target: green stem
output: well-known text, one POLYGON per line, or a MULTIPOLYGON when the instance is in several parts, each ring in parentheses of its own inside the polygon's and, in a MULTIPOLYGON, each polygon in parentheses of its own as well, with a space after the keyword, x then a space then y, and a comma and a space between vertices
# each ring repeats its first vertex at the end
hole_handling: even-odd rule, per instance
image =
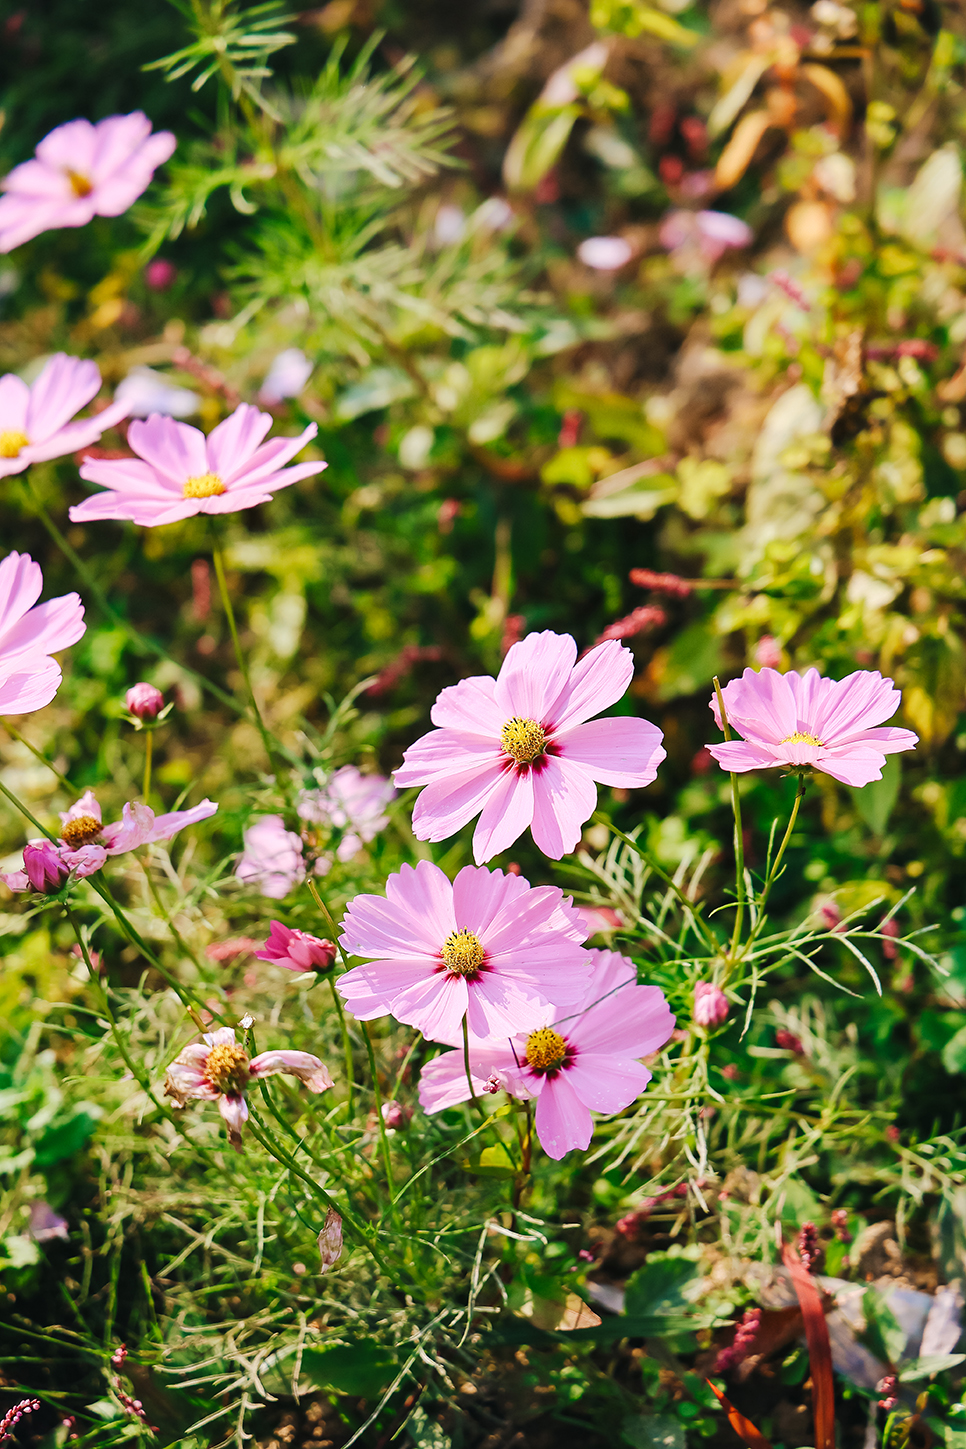
POLYGON ((806 781, 804 772, 800 772, 798 786, 787 828, 778 851, 770 869, 763 888, 758 907, 758 919, 747 943, 749 947, 758 935, 765 918, 765 909, 772 886, 777 878, 782 860, 791 838, 797 819, 801 802, 805 793, 806 781))
POLYGON ((695 926, 704 937, 706 944, 713 950, 717 950, 720 943, 697 912, 694 904, 681 890, 670 876, 664 871, 647 851, 643 850, 637 842, 616 827, 606 814, 597 810, 592 817, 594 821, 604 825, 635 852, 653 874, 657 876, 669 889, 693 921, 695 926))
MULTIPOLYGON (((246 659, 242 650, 226 578, 223 555, 220 543, 215 539, 212 546, 214 565, 221 599, 229 627, 236 659, 245 684, 253 714, 270 764, 276 767, 276 750, 261 713, 253 690, 246 659)), ((285 772, 283 765, 279 778, 284 778, 285 772)))
POLYGON ((470 1063, 468 1023, 467 1015, 465 1013, 462 1022, 463 1054, 464 1068, 467 1082, 474 1107, 484 1116, 486 1115, 475 1091, 472 1078, 470 1063))
POLYGON ((153 745, 153 730, 146 730, 143 788, 143 798, 145 805, 149 805, 149 798, 151 782, 153 745))
MULTIPOLYGON (((730 950, 730 959, 735 959, 740 941, 745 902, 745 880, 743 835, 740 798, 737 774, 730 771, 734 825, 734 848, 736 868, 736 914, 730 950)), ((721 718, 721 726, 726 742, 731 741, 731 733, 727 718, 722 692, 718 677, 714 676, 713 683, 721 718)))
POLYGON ((391 1159, 391 1149, 381 1108, 382 1104, 381 1092, 379 1088, 375 1055, 368 1023, 363 1021, 361 1025, 367 1053, 372 1084, 376 1116, 382 1149, 386 1179, 391 1202, 395 1195, 394 1177, 391 1159))
MULTIPOLYGON (((354 1065, 351 1044, 346 1016, 341 998, 336 988, 334 975, 330 973, 329 982, 335 1006, 339 1017, 342 1033, 347 1089, 347 1111, 348 1121, 352 1120, 354 1085, 354 1065)), ((333 941, 337 944, 338 929, 313 880, 309 878, 307 882, 309 889, 331 932, 333 941)))

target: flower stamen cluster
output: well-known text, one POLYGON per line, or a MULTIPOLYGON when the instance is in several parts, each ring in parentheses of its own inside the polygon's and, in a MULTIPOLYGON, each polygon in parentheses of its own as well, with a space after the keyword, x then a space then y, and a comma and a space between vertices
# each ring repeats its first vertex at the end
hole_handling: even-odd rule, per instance
POLYGON ((250 1082, 250 1059, 247 1052, 241 1046, 230 1044, 221 1044, 213 1047, 209 1053, 204 1068, 204 1075, 206 1079, 215 1090, 222 1093, 241 1093, 250 1082))
POLYGON ((91 815, 83 815, 64 823, 62 830, 62 838, 64 842, 70 849, 75 850, 85 845, 91 844, 98 840, 102 832, 102 822, 91 815))
POLYGON ((473 932, 463 929, 452 933, 444 943, 441 953, 445 968, 454 975, 469 978, 476 977, 485 962, 486 954, 479 937, 473 932))
POLYGON ((183 486, 183 498, 188 499, 202 499, 224 494, 226 490, 223 480, 215 473, 208 472, 200 475, 189 476, 183 486))
POLYGON ((526 1045, 525 1054, 527 1063, 535 1072, 548 1074, 558 1071, 568 1056, 568 1045, 566 1039, 551 1028, 541 1028, 529 1035, 526 1045))
POLYGON ((520 766, 531 765, 545 752, 547 743, 545 729, 534 719, 513 716, 504 724, 501 733, 501 747, 504 753, 511 758, 520 766))

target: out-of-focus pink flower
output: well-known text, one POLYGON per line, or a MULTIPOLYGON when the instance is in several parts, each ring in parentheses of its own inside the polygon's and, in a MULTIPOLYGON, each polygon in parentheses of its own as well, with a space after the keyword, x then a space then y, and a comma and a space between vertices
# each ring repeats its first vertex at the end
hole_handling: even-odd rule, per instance
POLYGON ((586 239, 577 247, 577 256, 585 266, 598 271, 613 271, 618 270, 627 264, 633 255, 633 247, 626 239, 614 236, 600 236, 586 239))
MULTIPOLYGON (((740 679, 731 681, 722 692, 729 725, 744 738, 707 747, 723 769, 740 773, 763 768, 815 768, 850 786, 862 786, 880 778, 886 755, 914 748, 919 737, 911 731, 893 727, 875 728, 895 713, 902 699, 899 691, 876 671, 857 671, 840 682, 821 677, 815 669, 781 674, 768 667, 759 672, 747 667, 740 679)), ((716 693, 709 702, 717 724, 722 726, 716 693)))
POLYGON ((467 865, 451 883, 439 867, 421 860, 415 868, 405 865, 387 880, 386 896, 359 895, 347 907, 342 944, 349 953, 374 959, 339 977, 337 988, 357 1018, 367 1020, 390 1014, 421 1031, 429 1039, 454 1044, 460 1041, 463 1018, 474 1035, 507 1037, 538 1022, 550 998, 562 1005, 578 1002, 586 986, 591 959, 582 946, 586 934, 571 900, 554 886, 532 888, 524 878, 467 865))
POLYGON ((36 147, 35 158, 15 167, 1 184, 5 194, 0 200, 0 252, 7 252, 47 230, 86 225, 95 215, 117 216, 127 211, 148 185, 156 168, 170 158, 177 141, 171 132, 152 133, 150 120, 140 111, 124 116, 111 116, 95 124, 81 118, 56 127, 36 147))
POLYGON ((560 449, 574 447, 578 444, 584 415, 579 409, 567 409, 563 414, 561 426, 558 436, 557 445, 560 449))
POLYGON ((353 765, 345 765, 334 772, 320 789, 300 792, 296 807, 299 817, 309 823, 328 825, 344 832, 337 850, 338 859, 344 861, 357 854, 363 845, 372 841, 389 821, 384 809, 396 797, 396 790, 386 777, 376 774, 365 775, 353 765))
POLYGON ((755 659, 759 666, 778 669, 781 663, 781 647, 771 635, 765 635, 758 641, 755 651, 755 659))
POLYGON ((720 1025, 727 1019, 729 1012, 729 1002, 719 987, 708 981, 698 981, 694 988, 693 1018, 697 1025, 707 1028, 720 1025))
POLYGON ((297 396, 303 391, 313 371, 313 364, 299 348, 285 349, 275 357, 265 378, 258 395, 258 401, 267 406, 275 405, 288 398, 297 396))
POLYGON ((243 403, 207 436, 188 424, 155 414, 145 421, 135 420, 128 429, 128 442, 137 457, 111 460, 89 459, 80 466, 82 479, 104 485, 107 491, 96 494, 69 510, 71 521, 128 520, 146 527, 160 526, 198 514, 233 513, 269 501, 275 491, 323 471, 327 464, 319 460, 285 467, 317 433, 317 424, 311 423, 298 437, 263 440, 273 421, 271 415, 243 403))
POLYGON ((2 877, 11 889, 24 890, 29 882, 27 872, 27 852, 35 845, 38 849, 46 843, 58 856, 62 865, 77 878, 90 876, 103 867, 108 858, 133 851, 143 844, 166 841, 184 828, 208 818, 218 810, 217 803, 207 799, 188 810, 171 812, 158 816, 148 807, 136 801, 124 804, 121 822, 103 825, 100 804, 89 789, 68 811, 61 813, 62 833, 56 845, 46 842, 31 842, 24 851, 24 871, 2 877))
POLYGON ((890 1411, 898 1407, 898 1377, 894 1372, 884 1376, 876 1385, 876 1391, 883 1396, 877 1401, 877 1407, 890 1411))
POLYGON ((388 1129, 397 1130, 405 1127, 412 1118, 412 1109, 404 1106, 392 1099, 382 1103, 380 1111, 384 1124, 388 1129))
POLYGON ((661 608, 654 605, 644 605, 635 609, 628 615, 606 627, 595 642, 599 644, 611 640, 621 640, 638 636, 650 629, 662 627, 667 621, 667 613, 661 608))
POLYGON ((506 656, 510 649, 523 638, 526 628, 526 616, 521 614, 508 614, 504 620, 500 648, 501 658, 506 656))
POLYGON ((36 605, 43 586, 42 570, 28 555, 11 552, 0 564, 0 716, 28 713, 42 708, 54 698, 62 678, 60 666, 50 656, 76 642, 85 633, 84 608, 76 592, 36 605))
POLYGON ((254 939, 245 937, 231 939, 221 942, 215 942, 208 945, 205 950, 205 954, 208 959, 216 961, 232 960, 240 955, 253 952, 258 943, 254 939))
POLYGON ((425 785, 412 814, 416 838, 443 841, 480 813, 473 839, 474 859, 480 864, 511 845, 529 826, 538 848, 555 860, 576 847, 583 825, 597 806, 596 782, 628 789, 651 784, 665 755, 662 732, 648 721, 633 716, 591 719, 622 697, 634 673, 633 653, 613 640, 593 648, 578 661, 574 638, 547 631, 531 634, 509 649, 497 679, 475 675, 443 690, 430 713, 435 728, 408 749, 394 779, 399 786, 425 785))
POLYGON ((281 1050, 263 1052, 252 1059, 238 1042, 232 1028, 219 1028, 183 1050, 168 1069, 163 1090, 182 1108, 191 1099, 216 1100, 233 1146, 241 1147, 241 1128, 249 1116, 244 1094, 251 1082, 281 1072, 296 1075, 311 1092, 320 1093, 334 1084, 328 1070, 318 1057, 299 1051, 281 1050))
POLYGON ((59 1239, 67 1240, 69 1236, 67 1221, 54 1210, 45 1200, 37 1200, 31 1201, 29 1233, 36 1242, 44 1242, 59 1239))
MULTIPOLYGON (((115 390, 115 400, 126 407, 128 415, 136 419, 145 419, 156 413, 181 420, 199 412, 200 398, 197 393, 173 383, 167 375, 145 366, 136 366, 130 370, 115 390)), ((84 455, 84 462, 96 458, 130 461, 127 451, 98 453, 93 449, 87 449, 84 455)))
POLYGON ((737 1327, 733 1343, 718 1352, 714 1365, 713 1373, 720 1374, 731 1371, 746 1359, 751 1352, 760 1326, 761 1308, 746 1309, 741 1322, 737 1327))
POLYGON ((740 1072, 736 1064, 732 1063, 728 1063, 722 1069, 722 1074, 728 1081, 737 1081, 740 1077, 740 1072))
POLYGON ((269 938, 262 948, 254 953, 257 959, 274 962, 286 969, 299 972, 323 972, 331 969, 337 954, 337 947, 330 941, 290 927, 274 919, 270 925, 269 938))
POLYGON ((899 1141, 900 1137, 900 1129, 895 1124, 891 1124, 885 1128, 885 1136, 889 1141, 894 1143, 899 1141))
POLYGON ((805 1049, 801 1039, 785 1028, 778 1028, 775 1034, 776 1044, 779 1048, 793 1052, 797 1056, 804 1056, 805 1049))
POLYGON ((442 649, 438 646, 405 645, 399 653, 380 673, 366 692, 370 696, 379 697, 392 691, 411 671, 415 664, 424 661, 436 662, 442 658, 442 649))
POLYGON ((708 772, 713 763, 713 759, 707 747, 702 747, 693 757, 691 765, 692 772, 697 775, 702 775, 708 772))
POLYGON ((656 572, 646 568, 633 568, 629 574, 630 582, 639 587, 679 598, 688 597, 694 590, 694 581, 673 574, 656 572))
POLYGON ((768 274, 767 280, 771 282, 783 292, 802 310, 806 312, 810 311, 810 304, 801 288, 788 273, 783 270, 774 270, 768 274))
POLYGON ((172 285, 177 275, 176 268, 170 260, 162 258, 156 258, 146 265, 144 275, 146 284, 151 289, 157 291, 165 291, 172 285))
POLYGON ((842 916, 840 908, 834 899, 830 898, 819 904, 818 913, 825 929, 829 931, 838 931, 842 924, 842 916))
POLYGON ((659 236, 662 245, 671 252, 682 252, 686 249, 694 249, 708 264, 717 261, 728 248, 746 248, 754 239, 754 234, 744 221, 729 214, 708 210, 694 212, 678 210, 669 213, 661 224, 659 236))
MULTIPOLYGON (((668 1040, 674 1021, 662 992, 654 986, 638 986, 635 963, 611 951, 592 951, 593 972, 589 984, 585 978, 582 999, 564 1018, 556 1007, 545 1008, 542 1025, 509 1041, 493 1037, 487 1040, 470 1039, 470 1070, 475 1091, 481 1094, 493 1074, 515 1098, 536 1098, 535 1128, 547 1155, 558 1160, 574 1148, 587 1149, 593 1130, 592 1111, 610 1115, 622 1111, 644 1090, 652 1074, 638 1059, 654 1051, 668 1040)), ((462 1050, 438 1056, 423 1069, 419 1091, 423 1109, 431 1114, 470 1098, 462 1050)))
POLYGON ((124 699, 128 711, 142 721, 155 719, 163 707, 164 697, 160 690, 147 682, 141 682, 129 688, 124 699))
POLYGON ((884 937, 882 949, 886 960, 895 960, 899 954, 895 941, 901 934, 901 929, 895 918, 891 917, 880 924, 880 934, 884 937))
POLYGON ((340 1259, 343 1247, 343 1239, 342 1218, 333 1207, 328 1207, 322 1231, 318 1234, 317 1243, 320 1255, 320 1273, 324 1274, 340 1259))
POLYGON ((848 1228, 848 1213, 846 1209, 839 1208, 832 1211, 830 1220, 837 1239, 845 1244, 852 1243, 852 1235, 848 1228))
POLYGON ((453 498, 447 498, 440 503, 437 515, 438 528, 441 535, 447 535, 452 532, 455 519, 459 516, 461 509, 460 501, 453 498))
POLYGON ((296 833, 286 830, 282 815, 268 815, 260 818, 243 832, 243 852, 236 868, 236 878, 244 882, 257 885, 263 894, 273 899, 280 899, 305 878, 305 862, 302 851, 302 839, 296 833))
POLYGON ((802 1226, 798 1236, 797 1247, 802 1262, 808 1273, 814 1275, 819 1272, 824 1260, 824 1251, 819 1241, 817 1230, 814 1223, 806 1221, 802 1226))
POLYGON ((578 916, 582 925, 585 929, 588 937, 601 932, 610 932, 621 927, 623 923, 617 912, 611 907, 582 905, 576 908, 578 916))
POLYGON ((79 411, 93 399, 101 387, 101 375, 95 362, 59 353, 51 357, 31 387, 12 372, 0 378, 0 477, 20 473, 33 463, 65 456, 96 442, 104 432, 129 414, 125 401, 116 401, 92 418, 71 421, 79 411))

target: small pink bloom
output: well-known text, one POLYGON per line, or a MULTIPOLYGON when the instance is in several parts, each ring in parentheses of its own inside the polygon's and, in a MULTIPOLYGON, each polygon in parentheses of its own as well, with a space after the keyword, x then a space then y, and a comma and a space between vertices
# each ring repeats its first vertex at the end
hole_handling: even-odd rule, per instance
POLYGON ((84 608, 77 594, 73 593, 36 605, 43 586, 42 570, 28 555, 12 552, 0 562, 0 716, 29 713, 42 708, 54 698, 62 679, 60 666, 49 656, 78 641, 85 632, 84 608))
MULTIPOLYGON (((563 1017, 556 1007, 545 1008, 541 1026, 510 1041, 470 1039, 470 1070, 476 1092, 481 1094, 494 1074, 513 1097, 536 1098, 535 1130, 546 1152, 557 1161, 574 1148, 586 1149, 593 1131, 592 1111, 610 1116, 625 1109, 645 1088, 652 1074, 638 1059, 656 1050, 669 1039, 674 1022, 662 992, 656 987, 638 985, 635 965, 613 951, 592 951, 593 975, 578 1006, 563 1017)), ((423 1109, 430 1114, 470 1098, 461 1049, 438 1056, 423 1069, 419 1091, 423 1109)))
POLYGON ((29 386, 16 374, 7 374, 0 378, 0 477, 23 472, 31 463, 50 460, 73 453, 96 442, 102 434, 129 413, 124 401, 116 401, 92 418, 71 421, 79 411, 93 399, 101 387, 101 375, 95 363, 59 353, 49 359, 33 384, 29 386))
POLYGON ((607 626, 595 642, 599 644, 611 639, 618 640, 636 637, 653 628, 661 628, 667 621, 667 615, 664 609, 655 605, 644 605, 635 609, 628 615, 607 626))
POLYGON ((659 234, 661 244, 671 252, 695 251, 705 262, 714 263, 729 248, 743 248, 751 244, 755 236, 746 223, 729 214, 706 210, 695 213, 681 210, 669 212, 662 223, 659 234))
POLYGON ((318 432, 313 422, 298 437, 263 440, 274 419, 248 404, 242 404, 206 437, 197 428, 158 414, 131 423, 127 441, 138 457, 108 460, 90 459, 81 464, 81 477, 103 485, 108 491, 96 494, 69 510, 72 521, 127 520, 146 527, 160 526, 198 514, 230 514, 271 500, 273 492, 322 471, 328 465, 320 461, 285 467, 318 432))
MULTIPOLYGON (((66 812, 61 813, 62 834, 57 844, 32 842, 25 848, 23 881, 27 881, 28 855, 35 847, 38 852, 46 844, 45 869, 49 869, 52 859, 50 852, 55 852, 65 872, 80 878, 89 876, 101 869, 110 857, 130 852, 144 844, 166 841, 187 826, 208 818, 218 810, 217 804, 207 799, 188 810, 171 812, 158 816, 148 807, 138 802, 124 804, 121 822, 104 825, 100 806, 92 791, 88 791, 66 812)), ((3 877, 11 889, 22 890, 21 873, 3 877)))
POLYGON ((230 961, 241 955, 251 953, 259 943, 249 937, 239 937, 209 944, 205 950, 205 954, 208 959, 216 961, 230 961))
POLYGON ((723 992, 711 982, 699 981, 694 987, 694 998, 693 1015, 695 1023, 703 1027, 713 1027, 721 1025, 727 1018, 729 1013, 729 1004, 723 992))
POLYGON ((384 809, 396 796, 396 791, 387 778, 377 774, 365 775, 352 765, 346 765, 335 771, 321 789, 301 792, 297 804, 297 812, 301 819, 313 824, 325 824, 344 832, 336 852, 338 859, 344 861, 352 858, 384 828, 389 821, 384 809))
POLYGON ((585 239, 577 248, 577 256, 582 263, 592 269, 605 272, 618 270, 627 264, 633 255, 633 248, 626 239, 614 236, 602 236, 585 239))
POLYGON ((268 815, 261 818, 245 830, 243 836, 244 848, 235 873, 238 880, 256 885, 264 895, 274 899, 282 899, 293 886, 305 879, 305 864, 300 836, 285 829, 283 818, 279 815, 268 815))
MULTIPOLYGON (((899 691, 876 671, 857 671, 840 681, 821 677, 815 669, 781 674, 768 667, 759 672, 746 668, 740 679, 731 681, 722 692, 729 725, 744 738, 707 747, 724 770, 740 773, 762 768, 815 768, 850 786, 862 786, 880 778, 887 754, 913 749, 919 737, 908 729, 875 727, 895 713, 902 699, 899 691)), ((717 724, 722 727, 716 694, 709 702, 717 724)))
POLYGON ((813 1222, 804 1222, 798 1236, 797 1247, 802 1262, 808 1272, 813 1275, 819 1272, 824 1260, 824 1251, 819 1241, 817 1230, 813 1222))
POLYGON ((722 1069, 722 1074, 728 1081, 737 1081, 740 1077, 740 1072, 737 1066, 733 1063, 728 1063, 722 1069))
POLYGON ((177 145, 171 132, 152 133, 150 120, 140 111, 124 116, 111 116, 94 125, 81 118, 56 127, 37 146, 34 159, 15 167, 1 184, 6 194, 0 200, 0 252, 7 252, 47 230, 86 225, 95 215, 117 216, 127 211, 148 185, 156 168, 169 159, 177 145))
POLYGON ((141 720, 152 720, 156 718, 163 706, 164 701, 163 694, 155 686, 142 682, 135 685, 128 690, 125 697, 125 703, 129 712, 141 720))
POLYGON ((762 1313, 760 1308, 750 1308, 745 1311, 741 1322, 738 1326, 732 1344, 719 1351, 714 1364, 714 1373, 721 1374, 730 1371, 744 1361, 752 1351, 759 1330, 762 1313))
POLYGON ((792 1051, 796 1056, 804 1056, 805 1048, 800 1038, 785 1028, 778 1028, 775 1034, 776 1044, 780 1049, 792 1051))
POLYGON ((633 568, 629 574, 629 579, 634 585, 673 597, 684 598, 693 594, 694 585, 692 581, 677 575, 657 572, 643 568, 633 568))
POLYGON ((298 1051, 266 1051, 253 1058, 237 1043, 234 1029, 220 1028, 213 1033, 205 1034, 202 1041, 188 1045, 171 1064, 166 1075, 164 1091, 183 1107, 190 1099, 217 1100, 232 1146, 241 1147, 241 1128, 249 1116, 244 1093, 251 1082, 281 1072, 296 1075, 311 1092, 319 1093, 334 1085, 328 1070, 317 1057, 298 1051))
POLYGON ((381 1104, 381 1115, 385 1126, 389 1129, 398 1130, 406 1126, 410 1120, 412 1115, 411 1108, 406 1107, 394 1100, 389 1100, 381 1104))
POLYGON ((297 929, 289 928, 274 919, 271 923, 269 937, 263 948, 255 952, 256 959, 272 961, 288 970, 302 972, 323 972, 331 968, 337 955, 337 948, 332 942, 297 929))
POLYGON ((524 878, 467 865, 452 883, 437 866, 422 860, 415 868, 405 865, 387 880, 386 896, 359 895, 347 907, 342 945, 354 955, 376 958, 340 977, 336 986, 353 1014, 364 1021, 390 1014, 423 1032, 429 1039, 454 1044, 460 1041, 463 1018, 473 1034, 509 1036, 539 1020, 550 998, 564 1005, 578 1001, 585 990, 590 958, 580 943, 586 938, 573 904, 557 887, 532 888, 524 878))
POLYGON ((574 638, 547 631, 531 634, 509 649, 497 679, 476 675, 442 691, 431 711, 435 728, 408 749, 394 779, 399 786, 426 785, 413 810, 413 829, 418 839, 444 840, 480 813, 473 840, 474 858, 480 864, 511 845, 529 825, 538 848, 555 860, 576 847, 583 825, 597 806, 596 782, 628 789, 651 784, 665 755, 662 732, 648 721, 632 716, 591 719, 622 697, 634 673, 633 654, 614 640, 593 648, 578 661, 574 638))
POLYGON ((156 258, 147 265, 144 275, 147 286, 151 289, 157 291, 165 291, 171 286, 177 275, 176 269, 171 261, 163 258, 156 258))
POLYGON ((852 1242, 852 1236, 848 1226, 848 1213, 846 1209, 839 1208, 832 1211, 830 1221, 836 1237, 840 1241, 847 1244, 852 1242))
POLYGON ((890 1411, 896 1408, 899 1402, 898 1395, 898 1376, 894 1373, 888 1373, 876 1385, 876 1391, 884 1396, 877 1401, 877 1407, 890 1411))
POLYGON ((781 663, 781 647, 771 635, 765 635, 759 640, 755 650, 755 659, 759 666, 778 669, 781 663))
POLYGON ((623 924, 620 917, 616 911, 610 907, 582 905, 576 908, 581 923, 589 936, 603 932, 609 933, 616 929, 620 929, 623 924))
POLYGON ((819 905, 819 915, 826 930, 838 932, 842 927, 842 914, 837 902, 832 898, 828 898, 819 905))

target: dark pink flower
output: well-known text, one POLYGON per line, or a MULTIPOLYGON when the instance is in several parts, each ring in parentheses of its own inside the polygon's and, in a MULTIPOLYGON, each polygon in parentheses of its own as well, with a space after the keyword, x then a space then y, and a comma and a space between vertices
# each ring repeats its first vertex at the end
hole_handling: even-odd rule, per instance
POLYGON ((0 377, 0 477, 23 472, 30 464, 65 456, 93 444, 112 426, 128 415, 128 405, 118 400, 93 417, 72 421, 77 413, 95 397, 101 386, 101 375, 95 362, 59 353, 51 357, 31 386, 13 373, 0 377))
POLYGON ((206 437, 197 428, 155 413, 145 421, 135 420, 128 429, 128 443, 138 457, 106 460, 90 459, 81 464, 81 477, 107 488, 69 510, 71 521, 126 520, 151 528, 199 514, 228 514, 269 501, 275 491, 322 471, 328 464, 320 461, 285 467, 318 432, 313 422, 298 437, 263 440, 273 422, 271 415, 243 403, 206 437))
POLYGON ((29 882, 37 892, 53 893, 58 891, 70 873, 70 867, 62 860, 59 848, 50 841, 45 839, 35 842, 28 843, 23 852, 23 868, 29 882))
POLYGON ((694 988, 694 998, 693 1015, 695 1023, 703 1027, 714 1027, 720 1025, 727 1019, 729 1012, 729 1004, 723 992, 711 982, 699 981, 694 988))
MULTIPOLYGON (((839 681, 821 677, 815 669, 781 674, 768 667, 757 672, 747 667, 740 679, 731 681, 722 692, 729 725, 744 738, 707 747, 723 769, 739 773, 762 768, 815 768, 850 786, 861 786, 880 778, 886 755, 914 748, 919 738, 911 730, 875 727, 897 712, 902 694, 876 671, 858 671, 839 681)), ((717 724, 722 727, 716 694, 709 702, 717 724)))
POLYGON ((60 666, 50 656, 76 642, 85 633, 84 608, 76 592, 40 604, 36 603, 43 586, 42 570, 28 555, 12 552, 0 562, 0 716, 28 713, 42 708, 54 698, 62 678, 60 666))
POLYGON ((381 1114, 384 1124, 388 1129, 397 1130, 405 1127, 409 1122, 412 1116, 412 1109, 404 1106, 394 1100, 389 1100, 381 1104, 381 1114))
POLYGON ((665 755, 660 729, 645 720, 631 716, 591 719, 622 697, 634 672, 633 654, 614 640, 595 647, 578 661, 574 638, 547 631, 530 635, 509 649, 497 679, 477 675, 443 690, 430 713, 436 728, 409 748, 394 779, 399 786, 425 785, 412 814, 416 838, 443 841, 480 813, 473 840, 474 858, 480 864, 511 845, 530 826, 536 846, 555 860, 574 849, 597 801, 596 782, 629 789, 651 784, 665 755))
POLYGON ((741 1323, 737 1327, 733 1343, 718 1352, 714 1365, 714 1373, 719 1374, 728 1372, 746 1359, 751 1352, 760 1326, 761 1308, 752 1308, 745 1310, 741 1323))
POLYGON ((337 947, 330 941, 290 927, 274 919, 270 925, 269 938, 262 948, 254 953, 257 959, 271 961, 289 970, 300 972, 321 972, 330 969, 337 955, 337 947))
POLYGON ((582 998, 591 960, 581 944, 586 935, 572 902, 555 886, 532 888, 523 877, 467 866, 451 882, 438 866, 422 860, 415 868, 405 865, 387 880, 386 896, 359 895, 348 904, 341 945, 354 955, 375 958, 340 977, 336 985, 353 1015, 365 1021, 389 1014, 423 1032, 430 1040, 458 1044, 464 1018, 473 1034, 509 1036, 540 1021, 549 999, 570 1005, 582 998))
POLYGON ((151 684, 142 682, 131 687, 126 693, 125 702, 127 709, 140 720, 152 720, 156 718, 163 706, 164 699, 161 691, 151 684))

